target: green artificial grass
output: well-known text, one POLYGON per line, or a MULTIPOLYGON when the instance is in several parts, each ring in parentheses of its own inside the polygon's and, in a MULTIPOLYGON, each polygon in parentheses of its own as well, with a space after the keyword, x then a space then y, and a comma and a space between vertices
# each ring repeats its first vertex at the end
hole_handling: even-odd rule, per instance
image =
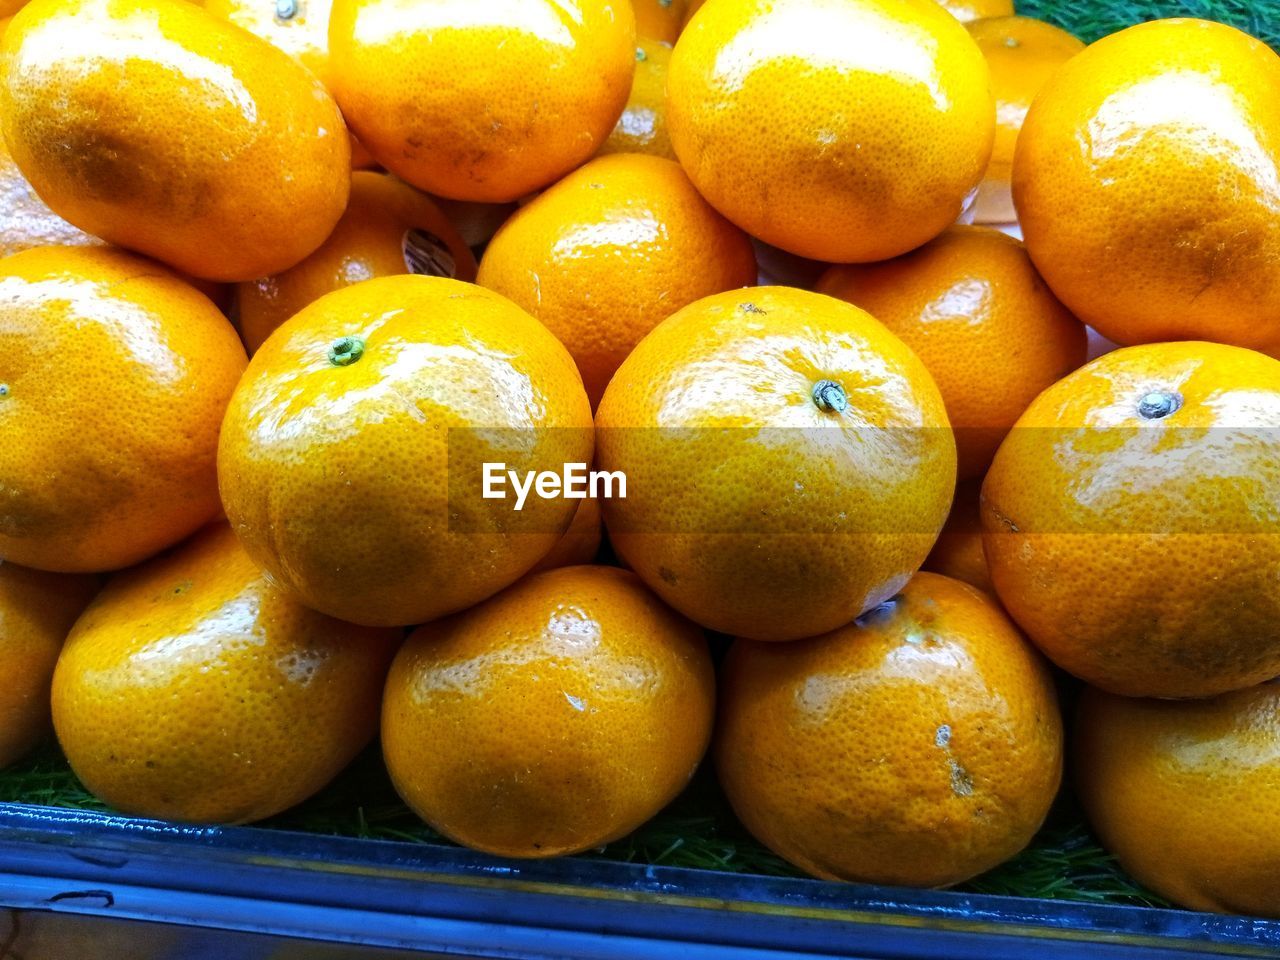
MULTIPOLYGON (((752 839, 734 818, 712 777, 705 769, 669 808, 632 835, 584 856, 594 859, 773 876, 803 875, 752 839)), ((981 893, 1099 903, 1164 906, 1164 902, 1129 879, 1092 838, 1075 808, 1066 801, 1059 804, 1032 845, 1016 858, 958 889, 981 893)), ((411 813, 395 795, 375 746, 360 757, 329 787, 301 806, 263 823, 262 827, 356 838, 440 844, 448 843, 411 813)), ((57 750, 51 747, 0 773, 0 803, 21 803, 94 810, 108 810, 80 785, 57 750)))
POLYGON ((1016 9, 1019 14, 1044 20, 1059 26, 1088 43, 1135 23, 1162 18, 1183 16, 1214 20, 1235 26, 1266 42, 1275 49, 1280 49, 1280 0, 1118 0, 1114 2, 1101 2, 1086 0, 1016 0, 1016 9))

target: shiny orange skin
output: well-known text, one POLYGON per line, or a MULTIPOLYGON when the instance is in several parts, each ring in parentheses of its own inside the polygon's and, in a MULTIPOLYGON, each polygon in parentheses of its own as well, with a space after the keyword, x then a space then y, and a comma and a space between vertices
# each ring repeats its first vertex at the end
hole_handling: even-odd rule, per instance
POLYGON ((328 46, 329 23, 332 0, 294 0, 294 11, 291 16, 281 17, 275 0, 205 0, 204 9, 213 15, 252 33, 298 59, 306 66, 328 87, 331 83, 328 46))
POLYGON ((936 574, 920 573, 891 602, 828 634, 783 646, 738 640, 731 649, 722 670, 721 703, 714 754, 720 781, 738 817, 761 842, 806 872, 823 879, 931 887, 956 884, 1000 864, 1024 848, 1040 826, 1058 790, 1062 771, 1063 730, 1050 671, 994 600, 969 585, 936 574))
POLYGON ((135 563, 187 536, 218 513, 214 455, 223 412, 247 361, 234 329, 208 299, 152 261, 109 248, 44 247, 25 251, 0 260, 0 343, 0 435, 21 440, 0 445, 0 558, 24 565, 61 572, 101 572, 135 563))
POLYGON ((865 312, 834 298, 784 287, 763 287, 709 296, 674 314, 645 338, 617 371, 597 412, 597 470, 625 472, 628 496, 603 503, 606 527, 617 552, 663 600, 706 628, 762 640, 791 640, 832 630, 895 594, 923 563, 946 517, 955 483, 955 448, 941 396, 924 366, 906 346, 865 312), (826 379, 846 396, 846 410, 821 409, 813 390, 826 379))
POLYGON ((39 197, 13 161, 1 138, 0 141, 0 257, 36 246, 56 245, 85 246, 101 246, 103 241, 86 233, 54 214, 39 197))
POLYGON ((347 200, 350 149, 341 114, 319 80, 284 52, 182 0, 34 0, 15 18, 0 43, 0 127, 19 168, 54 212, 82 229, 111 242, 153 256, 194 277, 231 282, 272 274, 298 262, 321 244, 339 218, 347 200))
POLYGON ((916 0, 747 0, 706 4, 689 23, 674 50, 668 72, 667 127, 678 158, 699 190, 722 214, 762 241, 802 256, 834 263, 885 260, 921 245, 956 220, 988 163, 994 132, 994 107, 983 55, 961 25, 941 7, 916 0))
POLYGON ((981 507, 986 558, 999 598, 1032 639, 1058 666, 1096 686, 1123 696, 1206 697, 1280 676, 1280 539, 1273 535, 1280 518, 1280 361, 1241 348, 1192 342, 1148 345, 1117 350, 1086 365, 1040 395, 1004 441, 984 482, 981 507), (1172 412, 1162 417, 1152 404, 1141 413, 1144 398, 1169 397, 1172 412))
POLYGON ((592 564, 599 552, 602 540, 602 529, 601 510, 597 498, 587 498, 580 503, 568 528, 555 545, 533 568, 531 574, 562 567, 592 564))
POLYGON ((0 770, 19 759, 35 747, 50 729, 49 691, 55 664, 68 631, 100 585, 94 576, 55 574, 32 570, 6 562, 0 562, 0 674, 5 680, 0 686, 0 770))
POLYGON ((631 0, 636 22, 636 31, 638 38, 673 44, 679 36, 685 19, 686 9, 686 0, 631 0))
POLYGON ((1017 220, 1011 192, 1012 168, 1017 138, 1032 100, 1057 69, 1085 47, 1084 43, 1066 31, 1043 21, 1021 16, 996 16, 969 22, 967 28, 986 58, 996 101, 996 133, 991 159, 974 205, 974 221, 980 223, 1008 223, 1017 220))
POLYGON ((508 297, 541 321, 571 351, 594 407, 598 403, 615 371, 647 333, 678 309, 707 295, 755 284, 756 264, 749 237, 718 214, 699 194, 677 163, 662 158, 625 154, 594 159, 517 211, 489 243, 480 265, 477 282, 508 297))
POLYGON ((25 6, 28 0, 0 0, 0 18, 9 19, 25 6))
POLYGON ((219 484, 226 513, 249 552, 283 587, 314 608, 352 622, 374 625, 413 625, 471 606, 514 582, 549 552, 570 523, 579 500, 531 497, 518 513, 512 499, 482 499, 481 463, 500 462, 517 471, 562 470, 565 463, 593 461, 590 407, 571 357, 544 327, 505 298, 473 285, 443 278, 403 275, 378 278, 328 294, 294 316, 257 351, 227 410, 218 453, 219 484), (353 337, 364 344, 359 359, 344 365, 333 349, 353 337))
POLYGON ((75 624, 59 660, 52 687, 53 718, 59 741, 76 775, 92 793, 117 810, 134 815, 197 823, 240 823, 264 819, 297 804, 321 788, 356 756, 375 734, 382 685, 401 633, 344 624, 304 607, 278 590, 247 556, 226 524, 218 523, 173 552, 113 578, 75 624))
POLYGON ((505 857, 547 857, 587 850, 624 836, 654 816, 684 788, 701 761, 711 736, 715 696, 714 673, 702 631, 661 604, 632 573, 612 567, 578 565, 533 576, 467 612, 420 628, 406 643, 392 667, 384 697, 382 740, 388 771, 405 802, 432 827, 461 844, 505 857))
POLYGON ((1280 765, 1274 745, 1280 737, 1280 686, 1271 682, 1200 701, 1131 700, 1088 689, 1081 697, 1074 737, 1075 786, 1095 833, 1124 869, 1146 887, 1185 909, 1280 918, 1280 832, 1280 804, 1277 795, 1280 765))
POLYGON ((676 156, 667 131, 665 118, 666 80, 672 49, 671 44, 642 38, 637 43, 635 71, 630 94, 620 119, 599 151, 600 155, 621 152, 642 153, 674 160, 676 156))
POLYGON ((345 116, 364 145, 389 170, 427 192, 463 200, 512 201, 553 182, 593 155, 615 125, 629 93, 634 62, 635 20, 630 3, 623 0, 334 0, 330 37, 334 90, 345 116))
POLYGON ((965 23, 976 21, 987 18, 1002 18, 1014 14, 1014 5, 1012 0, 938 0, 939 4, 958 20, 965 23))
POLYGON ((320 248, 300 263, 279 274, 239 284, 236 291, 236 310, 242 335, 251 354, 282 323, 322 295, 374 277, 411 273, 451 276, 466 281, 475 280, 476 266, 474 255, 453 226, 429 197, 388 175, 369 172, 352 173, 349 205, 332 233, 320 248))
POLYGON ((969 481, 958 485, 950 513, 934 547, 923 565, 923 569, 947 576, 967 583, 994 596, 995 591, 991 581, 982 543, 982 527, 979 509, 981 481, 969 481))
POLYGON ((815 290, 849 301, 871 313, 912 348, 929 370, 942 393, 956 437, 960 480, 982 476, 1002 439, 1036 395, 1086 361, 1087 332, 1045 286, 1020 241, 988 227, 954 226, 926 245, 899 258, 879 264, 834 266, 818 281, 815 290))
POLYGON ((1124 344, 1186 340, 1206 340, 1280 352, 1280 236, 1275 213, 1280 207, 1280 115, 1273 109, 1280 98, 1280 57, 1259 41, 1228 26, 1184 18, 1141 24, 1102 39, 1064 65, 1041 90, 1027 115, 1015 155, 1012 191, 1029 252, 1049 285, 1074 313, 1109 339, 1124 344))

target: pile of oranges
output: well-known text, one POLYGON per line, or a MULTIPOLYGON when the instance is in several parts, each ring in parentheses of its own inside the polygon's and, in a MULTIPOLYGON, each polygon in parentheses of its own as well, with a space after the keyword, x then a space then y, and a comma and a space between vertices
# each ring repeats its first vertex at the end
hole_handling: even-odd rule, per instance
POLYGON ((636 829, 680 793, 709 751, 734 811, 763 843, 815 877, 925 886, 958 884, 1018 853, 1041 826, 1063 778, 1062 680, 1084 680, 1072 739, 1076 791, 1101 840, 1140 881, 1186 907, 1280 915, 1280 454, 1280 58, 1239 30, 1190 18, 1140 24, 1087 47, 1058 29, 1003 9, 903 0, 37 0, 3 5, 0 86, 0 766, 29 752, 49 724, 85 787, 121 812, 193 822, 241 823, 270 817, 318 791, 379 733, 390 777, 409 807, 452 840, 501 855, 536 858, 590 850, 636 829), (625 485, 586 499, 543 492, 542 480, 577 464, 625 485), (541 478, 519 507, 481 482, 495 463, 508 478, 541 478), (734 638, 718 665, 707 632, 734 638))

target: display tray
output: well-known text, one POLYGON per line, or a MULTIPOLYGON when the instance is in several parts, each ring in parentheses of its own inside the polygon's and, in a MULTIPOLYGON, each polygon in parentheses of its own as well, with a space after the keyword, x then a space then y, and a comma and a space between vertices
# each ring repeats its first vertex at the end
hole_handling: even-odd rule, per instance
MULTIPOLYGON (((0 905, 9 909, 10 933, 0 924, 0 957, 20 957, 21 934, 63 921, 62 944, 75 934, 105 949, 103 935, 122 936, 123 925, 94 918, 140 921, 133 929, 159 931, 151 941, 163 946, 75 954, 141 960, 230 960, 241 957, 396 957, 406 949, 442 956, 548 958, 732 957, 750 959, 830 956, 996 960, 1002 958, 1280 956, 1280 923, 1149 907, 819 882, 801 878, 659 866, 589 858, 511 862, 436 843, 351 838, 265 827, 195 828, 64 807, 0 804, 0 905), (333 943, 389 950, 334 953, 333 943)), ((129 944, 145 942, 134 931, 129 944)))

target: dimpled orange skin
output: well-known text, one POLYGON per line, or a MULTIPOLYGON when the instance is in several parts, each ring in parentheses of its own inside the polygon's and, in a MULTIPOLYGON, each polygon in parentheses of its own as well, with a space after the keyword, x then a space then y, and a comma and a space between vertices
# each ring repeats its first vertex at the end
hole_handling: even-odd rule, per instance
POLYGON ((513 201, 556 180, 593 155, 615 125, 627 99, 634 65, 635 19, 629 1, 612 0, 334 0, 330 44, 335 94, 358 138, 383 165, 407 181, 431 193, 462 200, 513 201))
POLYGON ((98 572, 132 564, 184 538, 218 513, 214 455, 223 412, 245 364, 245 355, 234 330, 209 299, 152 261, 109 248, 44 247, 21 252, 0 261, 0 343, 0 435, 23 438, 20 443, 0 443, 0 559, 57 572, 98 572))
POLYGON ((1014 13, 1014 4, 1009 0, 938 0, 939 4, 958 20, 966 23, 987 18, 997 18, 1009 16, 1014 13))
POLYGON ((632 573, 612 567, 578 566, 538 574, 463 614, 425 626, 409 638, 391 669, 384 700, 382 730, 384 754, 394 785, 409 806, 435 829, 464 845, 503 856, 548 857, 591 849, 623 836, 653 817, 685 787, 702 758, 711 736, 715 696, 714 673, 702 632, 659 602, 632 573))
POLYGON ((891 604, 829 634, 783 646, 737 640, 722 668, 721 702, 714 753, 720 781, 738 817, 761 842, 806 872, 824 879, 929 887, 951 886, 998 865, 1024 848, 1039 828, 1057 792, 1062 773, 1062 726, 1050 671, 991 597, 966 584, 933 573, 919 573, 891 604))
POLYGON ((1275 799, 1280 771, 1275 745, 1280 735, 1280 688, 1273 682, 1199 701, 1164 701, 1121 698, 1090 689, 1081 696, 1074 734, 1074 778, 1077 794, 1098 837, 1128 873, 1148 888, 1186 909, 1280 918, 1280 846, 1277 842, 1280 808, 1275 799))
POLYGON ((667 131, 665 118, 666 80, 672 49, 670 44, 642 38, 637 44, 635 72, 629 98, 617 124, 599 151, 601 155, 620 152, 648 154, 674 160, 676 156, 667 131))
POLYGON ((36 246, 58 245, 79 246, 101 246, 103 241, 86 233, 54 214, 39 197, 13 161, 0 138, 0 257, 36 246))
POLYGON ((370 280, 320 298, 281 327, 256 353, 226 413, 219 451, 219 481, 224 508, 247 550, 281 585, 313 608, 356 623, 391 625, 417 624, 471 606, 511 584, 551 550, 569 525, 579 500, 530 496, 520 512, 513 499, 482 499, 482 462, 505 463, 510 471, 561 471, 566 463, 592 462, 591 410, 572 359, 548 330, 505 298, 472 284, 436 277, 404 275, 370 280), (363 344, 359 358, 343 366, 329 357, 335 346, 354 340, 363 344))
POLYGON ((33 570, 5 562, 0 564, 0 674, 5 680, 0 686, 0 770, 31 751, 50 729, 49 691, 54 668, 65 637, 78 616, 98 589, 98 579, 92 576, 56 574, 33 570))
POLYGON ((282 273, 237 285, 236 306, 241 333, 251 354, 281 324, 323 294, 375 277, 436 270, 465 281, 475 280, 476 266, 474 255, 448 219, 428 197, 388 175, 358 171, 352 175, 349 205, 329 238, 311 256, 282 273), (405 245, 410 230, 429 234, 407 241, 431 255, 414 270, 406 256, 405 245))
POLYGON ((605 526, 616 551, 662 599, 706 628, 762 640, 791 640, 832 630, 896 593, 922 564, 945 520, 955 484, 955 448, 940 394, 925 368, 903 343, 865 312, 833 298, 784 287, 763 287, 708 296, 676 313, 646 337, 616 373, 597 412, 597 470, 625 472, 628 496, 604 501, 605 526), (814 399, 814 387, 826 379, 845 395, 846 410, 822 409, 814 399))
POLYGON ((576 361, 594 408, 617 368, 649 331, 680 308, 707 295, 755 284, 756 264, 749 237, 718 214, 698 193, 677 163, 662 158, 625 154, 596 159, 580 168, 516 212, 495 235, 482 258, 477 282, 508 297, 536 317, 565 344, 576 361))
POLYGON ((19 168, 54 212, 89 233, 153 256, 192 276, 221 281, 239 281, 275 273, 301 260, 321 244, 341 215, 347 198, 350 148, 340 112, 318 79, 284 52, 182 0, 33 0, 13 21, 0 44, 0 127, 19 168), (50 98, 57 96, 58 110, 49 109, 50 98))
POLYGON ((667 127, 678 158, 699 190, 718 210, 753 236, 798 255, 833 262, 867 262, 896 256, 924 243, 957 219, 969 194, 977 187, 990 154, 994 129, 994 107, 983 56, 961 25, 941 7, 912 0, 749 0, 709 3, 690 21, 674 50, 668 72, 667 127))
POLYGON ((602 525, 599 501, 593 497, 580 502, 569 527, 553 548, 529 572, 534 573, 561 567, 589 564, 595 560, 602 542, 602 525))
POLYGON ((1033 98, 1060 66, 1085 47, 1083 42, 1060 28, 1033 18, 1017 16, 997 16, 968 23, 967 28, 986 58, 996 99, 996 133, 991 159, 974 205, 974 220, 979 223, 1008 223, 1017 220, 1011 192, 1011 179, 1016 140, 1033 98))
POLYGON ((833 266, 818 280, 815 290, 852 302, 880 320, 915 352, 928 368, 943 395, 956 437, 960 480, 982 476, 1003 437, 1038 393, 1084 363, 1088 344, 1085 328, 1063 307, 1041 279, 1020 241, 987 227, 955 226, 919 249, 882 264, 833 266))
POLYGON ((947 576, 967 583, 994 596, 995 591, 991 581, 982 543, 982 527, 979 509, 981 481, 968 481, 958 485, 950 513, 936 544, 923 565, 923 569, 947 576))
POLYGON ((117 810, 134 815, 198 823, 238 823, 259 820, 294 806, 324 786, 369 742, 375 732, 383 681, 401 634, 342 623, 303 607, 274 587, 247 556, 225 524, 218 523, 175 551, 113 578, 76 623, 55 671, 52 695, 54 722, 59 741, 76 775, 92 793, 117 810))
POLYGON ((1012 191, 1029 252, 1054 292, 1081 319, 1118 344, 1208 339, 1271 352, 1280 351, 1280 155, 1280 58, 1262 43, 1228 26, 1190 19, 1158 21, 1129 28, 1093 44, 1054 74, 1028 111, 1015 156, 1012 191))
POLYGON ((670 44, 674 43, 680 34, 685 19, 686 9, 686 0, 631 0, 636 22, 636 33, 639 38, 663 42, 670 44))
MULTIPOLYGON (((332 0, 292 0, 293 15, 282 17, 276 0, 208 0, 202 5, 209 13, 252 33, 293 56, 305 65, 328 87, 331 83, 328 46, 329 23, 332 0)), ((290 4, 285 3, 285 9, 289 10, 290 4)))
POLYGON ((1280 537, 1273 535, 1280 520, 1280 361, 1241 348, 1192 342, 1128 347, 1096 359, 1039 395, 1003 443, 984 482, 981 507, 985 552, 992 580, 1002 602, 1031 638, 1059 666, 1091 684, 1124 696, 1206 697, 1280 676, 1280 537))

